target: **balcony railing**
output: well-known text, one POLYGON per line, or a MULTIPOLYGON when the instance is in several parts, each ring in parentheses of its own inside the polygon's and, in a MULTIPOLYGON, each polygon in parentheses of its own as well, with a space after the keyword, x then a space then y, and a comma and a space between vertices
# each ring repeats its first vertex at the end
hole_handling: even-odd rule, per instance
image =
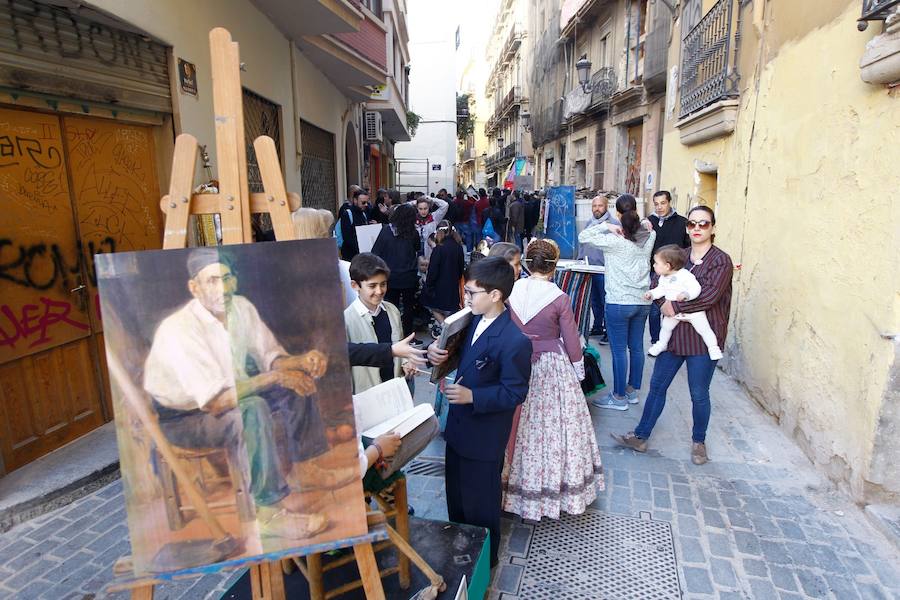
POLYGON ((512 107, 520 105, 524 98, 522 95, 520 86, 516 85, 511 87, 507 93, 502 98, 498 96, 498 99, 495 105, 495 112, 493 116, 494 120, 498 121, 507 114, 512 107))
POLYGON ((490 171, 507 166, 509 162, 518 156, 519 152, 519 144, 514 142, 507 145, 499 151, 489 156, 485 162, 485 167, 487 171, 490 171))
POLYGON ((515 53, 519 48, 524 35, 524 29, 520 24, 514 23, 511 27, 509 36, 508 36, 501 54, 502 60, 505 61, 511 60, 515 55, 515 53))
POLYGON ((894 7, 900 6, 900 0, 862 0, 862 13, 861 17, 858 21, 858 30, 863 31, 868 27, 868 21, 872 21, 879 20, 884 21, 894 7))
POLYGON ((740 34, 740 14, 737 15, 737 25, 733 27, 736 0, 719 0, 689 33, 685 35, 682 41, 682 61, 680 95, 681 101, 680 114, 681 118, 723 99, 738 96, 739 74, 737 68, 740 34))

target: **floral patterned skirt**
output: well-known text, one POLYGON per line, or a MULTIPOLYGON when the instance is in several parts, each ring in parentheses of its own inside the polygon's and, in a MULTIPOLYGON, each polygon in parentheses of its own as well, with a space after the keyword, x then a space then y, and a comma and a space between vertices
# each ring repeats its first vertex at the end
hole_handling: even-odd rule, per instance
POLYGON ((581 514, 605 486, 600 454, 587 404, 574 370, 566 355, 548 352, 541 354, 532 368, 529 392, 520 414, 513 449, 504 470, 504 486, 503 509, 527 519, 539 520, 543 517, 559 518, 561 511, 573 514, 581 514))

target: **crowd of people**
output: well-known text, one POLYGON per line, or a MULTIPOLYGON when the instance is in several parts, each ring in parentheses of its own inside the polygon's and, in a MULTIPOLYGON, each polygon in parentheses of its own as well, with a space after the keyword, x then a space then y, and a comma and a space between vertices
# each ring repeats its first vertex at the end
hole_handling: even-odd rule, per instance
MULTIPOLYGON (((454 376, 441 388, 450 405, 446 423, 446 490, 449 520, 489 528, 492 565, 497 564, 502 510, 533 520, 583 512, 604 488, 603 466, 588 406, 622 411, 641 401, 645 356, 656 357, 641 417, 633 431, 612 436, 621 445, 643 453, 665 405, 668 387, 684 363, 693 407, 690 456, 695 465, 708 462, 705 443, 711 408, 709 389, 725 341, 730 309, 732 264, 729 255, 714 245, 716 218, 711 207, 694 206, 685 217, 676 213, 666 190, 654 194, 654 214, 641 220, 634 197, 625 193, 615 198, 613 215, 606 197, 593 198, 591 219, 579 236, 580 257, 605 269, 592 279, 592 325, 589 338, 611 345, 613 389, 587 401, 579 382, 585 378, 584 347, 569 297, 553 282, 561 252, 554 241, 531 237, 537 221, 536 198, 498 190, 478 192, 477 198, 460 191, 452 198, 442 189, 435 197, 379 190, 371 203, 367 191, 355 186, 335 225, 329 212, 301 208, 294 216, 299 237, 338 237, 346 295, 345 317, 356 393, 396 376, 411 379, 416 371, 448 361, 448 353, 432 344, 425 351, 415 344, 414 332, 428 324, 436 338, 446 317, 467 305, 474 313, 454 376), (370 252, 360 252, 354 226, 377 223, 383 226, 370 252), (649 319, 651 345, 645 354, 644 335, 649 319)), ((392 455, 401 441, 395 436, 385 436, 360 453, 363 471, 392 455)))

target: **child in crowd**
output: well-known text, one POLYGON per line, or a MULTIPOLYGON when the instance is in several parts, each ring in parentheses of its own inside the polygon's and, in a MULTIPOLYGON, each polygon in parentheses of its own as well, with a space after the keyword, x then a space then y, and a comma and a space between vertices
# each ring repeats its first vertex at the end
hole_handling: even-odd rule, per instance
MULTIPOLYGON (((351 286, 359 296, 344 312, 345 325, 349 343, 395 343, 403 339, 400 313, 396 306, 384 300, 387 289, 390 271, 383 259, 371 253, 360 253, 351 260, 350 265, 351 286)), ((415 371, 414 367, 406 361, 395 359, 390 367, 352 367, 353 392, 357 394, 394 377, 405 375, 411 378, 415 371)))
POLYGON ((522 256, 522 252, 520 248, 513 243, 505 242, 500 242, 493 245, 490 249, 488 256, 498 256, 504 259, 513 267, 516 281, 523 277, 522 256))
MULTIPOLYGON (((466 302, 473 314, 456 373, 456 384, 446 385, 445 394, 450 405, 444 437, 446 442, 446 471, 445 480, 449 520, 488 528, 490 532, 490 566, 497 565, 500 538, 501 494, 501 472, 506 444, 509 437, 515 408, 526 399, 531 371, 532 344, 511 319, 505 303, 512 291, 515 279, 512 267, 501 257, 488 257, 471 264, 465 288, 466 302)), ((448 353, 431 345, 428 355, 433 365, 447 361, 448 353)))
MULTIPOLYGON (((673 301, 684 301, 696 299, 701 291, 701 287, 695 276, 684 267, 688 250, 675 245, 665 245, 654 254, 653 267, 659 278, 657 286, 646 293, 644 298, 654 300, 663 299, 673 301)), ((710 325, 705 311, 678 314, 673 317, 663 316, 659 340, 647 350, 650 355, 657 356, 666 350, 673 331, 680 321, 688 321, 701 337, 708 348, 710 359, 719 360, 723 355, 714 332, 710 325)))
POLYGON ((449 221, 445 220, 439 223, 436 233, 436 246, 431 256, 421 298, 422 304, 432 312, 435 322, 431 329, 432 338, 438 339, 444 319, 460 309, 460 282, 465 269, 465 256, 462 244, 462 238, 449 221))

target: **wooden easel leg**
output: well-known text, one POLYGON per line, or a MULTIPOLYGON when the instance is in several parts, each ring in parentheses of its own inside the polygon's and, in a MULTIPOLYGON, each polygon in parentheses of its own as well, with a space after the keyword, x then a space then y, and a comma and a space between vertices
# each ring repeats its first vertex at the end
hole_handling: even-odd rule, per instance
MULTIPOLYGON (((396 482, 393 488, 394 502, 394 507, 396 512, 395 523, 397 532, 404 540, 408 541, 410 537, 407 493, 406 480, 396 482)), ((410 570, 410 561, 406 554, 402 552, 398 552, 399 582, 401 589, 408 589, 411 575, 410 570)))
POLYGON ((285 590, 283 576, 279 562, 269 562, 251 566, 250 570, 250 574, 252 597, 255 600, 285 600, 285 590))
POLYGON ((381 582, 380 575, 371 543, 364 543, 353 546, 354 552, 361 579, 367 600, 385 600, 384 590, 381 582))
POLYGON ((154 587, 150 585, 131 589, 131 600, 153 600, 154 591, 154 587))
POLYGON ((323 580, 322 561, 322 554, 311 554, 306 557, 307 575, 310 593, 310 600, 325 600, 324 584, 323 580))

